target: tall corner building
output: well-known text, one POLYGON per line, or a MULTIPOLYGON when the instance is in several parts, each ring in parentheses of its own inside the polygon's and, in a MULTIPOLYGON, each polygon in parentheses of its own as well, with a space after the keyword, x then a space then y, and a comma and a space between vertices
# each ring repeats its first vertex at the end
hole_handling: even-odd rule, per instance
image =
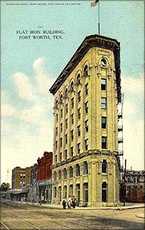
POLYGON ((120 43, 114 39, 98 35, 91 35, 86 37, 63 70, 50 89, 50 91, 54 96, 54 144, 53 167, 52 173, 53 181, 52 199, 54 204, 60 204, 62 199, 76 196, 77 204, 81 206, 109 206, 116 205, 119 201, 119 179, 120 179, 118 155, 118 119, 117 108, 118 104, 121 100, 120 73, 120 43))

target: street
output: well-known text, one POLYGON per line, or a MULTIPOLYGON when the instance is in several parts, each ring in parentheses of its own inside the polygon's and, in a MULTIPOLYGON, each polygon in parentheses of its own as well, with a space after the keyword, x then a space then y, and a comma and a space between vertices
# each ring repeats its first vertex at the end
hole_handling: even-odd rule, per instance
POLYGON ((67 210, 53 208, 49 208, 41 206, 22 205, 10 204, 1 204, 1 229, 14 229, 12 230, 21 229, 19 230, 36 229, 41 230, 48 229, 52 230, 55 229, 76 229, 74 230, 81 229, 140 229, 144 229, 144 219, 139 216, 143 216, 144 210, 143 208, 132 209, 122 210, 106 210, 72 209, 65 209, 67 210))

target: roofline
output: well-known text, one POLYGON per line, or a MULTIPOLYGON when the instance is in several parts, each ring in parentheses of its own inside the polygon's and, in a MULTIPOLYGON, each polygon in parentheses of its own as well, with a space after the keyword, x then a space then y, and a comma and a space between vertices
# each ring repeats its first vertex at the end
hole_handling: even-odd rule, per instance
POLYGON ((70 60, 64 68, 54 83, 49 90, 51 94, 52 93, 54 95, 64 82, 70 74, 75 68, 82 59, 86 53, 87 53, 90 48, 95 47, 102 48, 106 48, 112 50, 115 56, 115 66, 116 72, 117 90, 118 102, 121 102, 121 98, 120 73, 120 43, 115 39, 107 37, 100 35, 94 34, 96 35, 90 35, 85 38, 74 54, 70 60))

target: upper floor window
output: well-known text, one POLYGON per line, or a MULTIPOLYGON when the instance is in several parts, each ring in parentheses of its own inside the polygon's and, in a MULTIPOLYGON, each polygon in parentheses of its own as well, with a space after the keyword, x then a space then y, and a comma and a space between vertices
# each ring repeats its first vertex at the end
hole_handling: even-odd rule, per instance
POLYGON ((76 176, 80 176, 80 168, 79 164, 76 164, 76 176))
POLYGON ((56 126, 56 137, 58 134, 58 128, 56 126))
POLYGON ((106 109, 107 107, 107 98, 106 97, 102 97, 101 100, 101 107, 102 109, 106 109))
POLYGON ((88 150, 88 139, 86 139, 85 142, 85 150, 88 150))
POLYGON ((56 123, 58 120, 58 114, 56 114, 56 123))
POLYGON ((107 117, 101 117, 101 128, 106 128, 107 126, 107 117))
POLYGON ((56 164, 57 162, 57 155, 55 155, 54 160, 56 164))
POLYGON ((64 153, 64 160, 68 159, 67 158, 67 150, 65 150, 64 153))
POLYGON ((57 174, 55 170, 54 175, 53 177, 55 182, 57 179, 57 174))
POLYGON ((67 144, 67 133, 65 136, 65 144, 67 144))
POLYGON ((74 98, 71 98, 71 108, 74 108, 74 98))
POLYGON ((61 127, 63 127, 61 122, 60 127, 60 131, 61 133, 63 128, 61 127))
POLYGON ((67 177, 67 172, 66 168, 64 168, 63 172, 63 176, 65 180, 67 177))
POLYGON ((107 88, 107 79, 101 79, 101 90, 106 90, 107 88))
POLYGON ((86 120, 85 123, 85 131, 88 132, 88 120, 86 120))
POLYGON ((73 177, 73 168, 74 167, 70 166, 69 171, 69 176, 70 178, 73 177))
POLYGON ((59 170, 58 175, 59 179, 61 179, 61 170, 59 170))
POLYGON ((77 84, 79 85, 81 82, 81 77, 79 73, 77 76, 77 84))
POLYGON ((106 136, 102 136, 102 149, 107 149, 107 137, 106 136))
POLYGON ((71 140, 72 142, 74 137, 73 134, 73 130, 71 130, 71 140))
POLYGON ((62 138, 60 138, 60 147, 62 147, 62 138))
POLYGON ((70 152, 70 157, 74 156, 73 155, 73 147, 71 147, 70 152))
POLYGON ((73 91, 74 89, 74 84, 72 80, 70 87, 70 90, 73 91))
POLYGON ((68 104, 66 104, 65 107, 65 112, 68 113, 68 104))
POLYGON ((81 100, 81 91, 79 91, 77 95, 78 97, 78 102, 82 101, 81 100))
POLYGON ((87 115, 88 112, 88 102, 86 102, 85 105, 85 111, 87 115))
POLYGON ((61 108, 60 115, 61 119, 63 116, 63 110, 61 108))
POLYGON ((78 143, 77 146, 77 153, 80 154, 80 143, 78 143))
POLYGON ((67 130, 68 126, 68 119, 66 119, 65 122, 65 127, 67 130))
POLYGON ((78 137, 79 137, 81 133, 80 130, 80 124, 77 128, 78 133, 78 137))
POLYGON ((87 161, 84 161, 83 164, 83 175, 89 174, 88 173, 88 165, 87 161))
POLYGON ((88 72, 88 65, 85 65, 84 70, 84 76, 88 76, 89 75, 88 72))
POLYGON ((73 125, 74 121, 74 117, 72 113, 71 118, 71 122, 73 125))
POLYGON ((78 119, 80 119, 81 115, 81 109, 79 107, 78 112, 78 119))
POLYGON ((88 84, 89 83, 85 84, 85 95, 88 95, 88 84))
POLYGON ((105 160, 103 160, 102 165, 102 173, 107 173, 107 161, 105 160))

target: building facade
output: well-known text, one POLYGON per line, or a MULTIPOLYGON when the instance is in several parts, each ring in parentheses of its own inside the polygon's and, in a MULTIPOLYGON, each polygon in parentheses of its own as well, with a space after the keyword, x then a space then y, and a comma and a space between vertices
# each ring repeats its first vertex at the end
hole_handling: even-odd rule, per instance
POLYGON ((97 206, 116 205, 119 200, 119 183, 120 177, 119 168, 118 145, 118 121, 117 106, 121 99, 120 76, 120 45, 116 40, 98 35, 92 35, 85 38, 85 39, 75 53, 50 89, 50 91, 54 96, 54 146, 53 163, 52 178, 53 188, 52 199, 54 204, 60 204, 63 199, 67 199, 72 196, 76 197, 78 206, 97 206))
POLYGON ((126 193, 126 201, 129 202, 140 202, 144 203, 145 201, 145 172, 144 170, 140 171, 131 170, 127 170, 125 174, 126 193))
POLYGON ((37 160, 37 170, 36 179, 38 191, 39 201, 50 203, 51 203, 52 197, 52 156, 52 152, 44 152, 43 156, 37 160))
POLYGON ((21 189, 25 187, 30 185, 31 183, 31 173, 32 167, 20 168, 22 167, 15 167, 12 171, 12 189, 21 189))

